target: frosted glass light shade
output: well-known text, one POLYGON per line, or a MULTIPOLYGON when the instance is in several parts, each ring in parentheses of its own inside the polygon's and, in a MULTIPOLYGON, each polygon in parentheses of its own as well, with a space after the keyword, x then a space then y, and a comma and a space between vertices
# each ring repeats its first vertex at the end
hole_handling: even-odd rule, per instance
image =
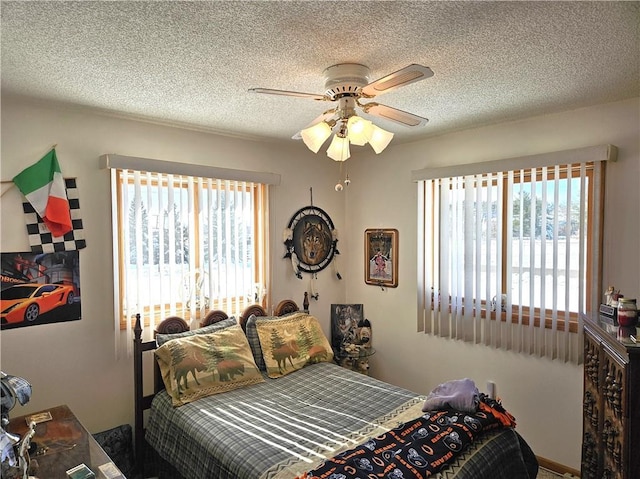
POLYGON ((312 151, 316 153, 331 134, 331 128, 324 120, 314 125, 301 131, 302 138, 306 146, 312 151))
POLYGON ((327 151, 327 155, 331 158, 336 161, 345 161, 350 157, 349 140, 348 138, 342 138, 337 135, 334 135, 333 139, 327 151))
POLYGON ((384 150, 388 145, 393 138, 394 134, 372 124, 371 127, 371 135, 369 141, 369 143, 374 150, 377 155, 384 150))
POLYGON ((351 143, 358 146, 362 146, 369 142, 370 137, 372 130, 372 122, 364 119, 356 115, 354 115, 348 119, 348 138, 351 143))

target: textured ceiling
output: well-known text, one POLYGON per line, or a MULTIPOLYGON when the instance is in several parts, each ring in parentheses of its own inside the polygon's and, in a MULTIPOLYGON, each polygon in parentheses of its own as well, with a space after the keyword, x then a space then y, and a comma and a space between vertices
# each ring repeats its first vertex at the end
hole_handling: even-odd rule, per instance
POLYGON ((139 118, 237 136, 285 141, 332 105, 306 99, 250 93, 247 89, 257 87, 324 93, 323 69, 336 63, 354 62, 369 66, 372 81, 414 62, 431 67, 435 76, 377 97, 375 101, 428 118, 426 127, 410 128, 379 119, 374 122, 396 134, 394 142, 414 140, 450 131, 640 96, 640 2, 624 2, 312 1, 306 2, 272 1, 143 2, 137 1, 70 2, 60 1, 1 2, 1 93, 72 104, 139 118))

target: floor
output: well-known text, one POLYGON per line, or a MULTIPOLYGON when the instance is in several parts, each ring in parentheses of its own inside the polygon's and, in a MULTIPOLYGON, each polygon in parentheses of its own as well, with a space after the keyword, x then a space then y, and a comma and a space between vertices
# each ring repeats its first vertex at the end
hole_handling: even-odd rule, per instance
POLYGON ((537 479, 555 479, 560 478, 573 479, 577 479, 575 476, 567 474, 563 475, 541 468, 540 467, 537 477, 537 479))

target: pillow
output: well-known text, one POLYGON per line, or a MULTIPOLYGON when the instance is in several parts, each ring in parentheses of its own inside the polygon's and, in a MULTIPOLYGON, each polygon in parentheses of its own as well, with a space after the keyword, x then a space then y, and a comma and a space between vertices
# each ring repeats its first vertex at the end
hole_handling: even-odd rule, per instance
POLYGON ((210 395, 224 392, 265 381, 256 366, 245 334, 238 324, 209 334, 197 334, 168 341, 157 349, 155 353, 166 389, 170 395, 174 406, 180 406, 210 395))
POLYGON ((265 320, 272 320, 281 319, 278 317, 258 317, 253 314, 250 315, 245 324, 245 332, 254 357, 255 362, 259 370, 266 371, 266 365, 263 357, 263 353, 261 348, 260 341, 256 327, 256 322, 258 319, 265 320))
POLYGON ((171 339, 182 338, 198 334, 207 334, 233 326, 238 324, 235 317, 232 316, 226 319, 198 329, 186 331, 185 332, 169 334, 157 334, 156 339, 157 345, 161 346, 171 339))
POLYGON ((256 328, 259 338, 267 373, 270 378, 280 377, 311 364, 321 362, 329 362, 333 360, 333 351, 316 318, 306 313, 297 313, 272 320, 261 318, 256 319, 256 328))

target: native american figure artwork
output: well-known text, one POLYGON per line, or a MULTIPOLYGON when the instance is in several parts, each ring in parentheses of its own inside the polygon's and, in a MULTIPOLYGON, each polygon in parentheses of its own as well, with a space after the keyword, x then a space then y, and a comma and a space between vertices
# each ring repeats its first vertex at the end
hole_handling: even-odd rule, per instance
POLYGON ((397 287, 398 275, 398 260, 397 256, 398 244, 398 231, 395 229, 367 229, 365 232, 365 260, 365 283, 382 287, 397 287))

